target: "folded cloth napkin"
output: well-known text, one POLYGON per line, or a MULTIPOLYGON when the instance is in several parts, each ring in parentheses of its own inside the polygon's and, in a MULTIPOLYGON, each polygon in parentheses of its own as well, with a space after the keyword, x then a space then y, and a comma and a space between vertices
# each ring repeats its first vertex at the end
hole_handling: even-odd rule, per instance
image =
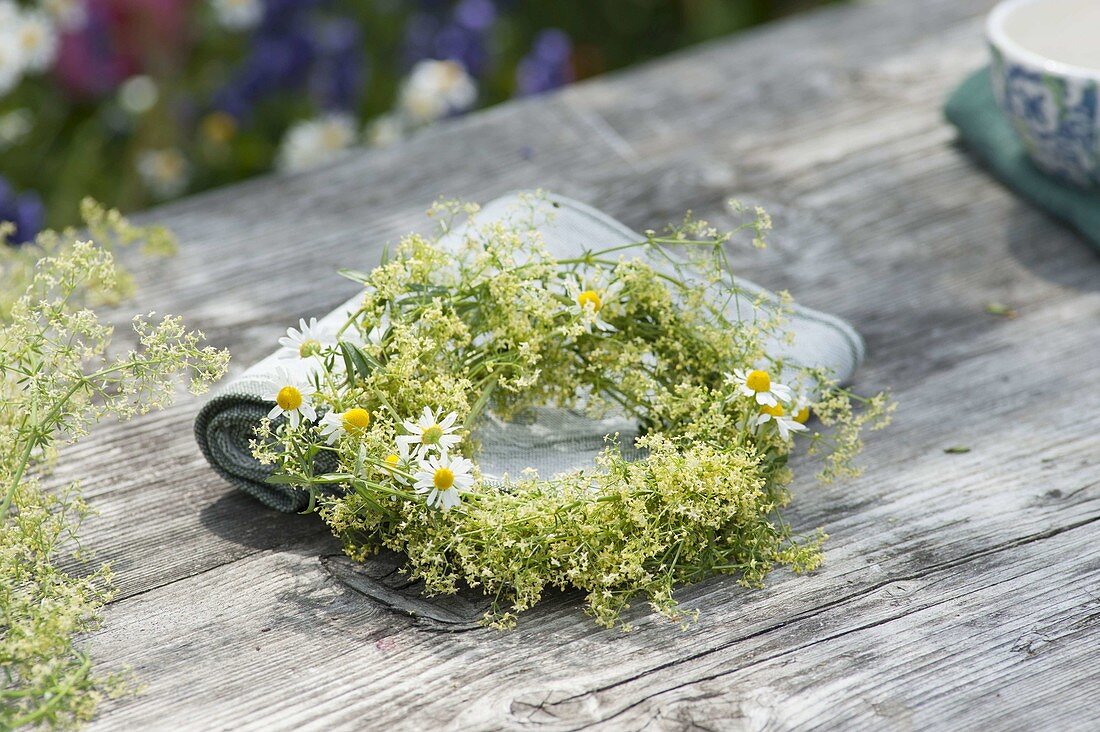
MULTIPOLYGON (((267 399, 272 372, 279 366, 304 377, 305 365, 298 359, 280 359, 273 353, 231 382, 202 408, 195 422, 196 438, 206 459, 227 481, 271 507, 286 512, 304 510, 309 497, 291 486, 265 483, 272 469, 255 461, 248 446, 255 427, 273 406, 267 399)), ((476 435, 482 447, 477 460, 486 475, 517 474, 525 467, 534 467, 544 476, 589 464, 606 445, 605 436, 618 433, 625 452, 631 449, 638 426, 624 415, 595 421, 578 412, 548 407, 534 410, 522 420, 506 423, 490 417, 476 435)), ((491 222, 522 217, 519 221, 535 221, 548 251, 556 258, 575 257, 584 251, 643 241, 644 237, 589 206, 552 194, 509 193, 483 207, 472 225, 483 226, 491 222)), ((793 339, 777 339, 769 345, 769 353, 795 365, 826 368, 839 380, 848 382, 863 359, 864 347, 861 338, 844 320, 796 305, 787 323, 793 339)), ((751 320, 764 314, 752 303, 760 294, 774 302, 774 295, 745 280, 735 280, 738 295, 729 300, 728 317, 751 320)), ((319 321, 321 332, 335 334, 362 300, 359 294, 319 321)), ((462 243, 466 224, 455 228, 440 243, 455 249, 462 243)), ((653 261, 654 268, 670 266, 664 261, 653 261)))
POLYGON ((1094 248, 1100 249, 1100 192, 1082 189, 1060 181, 1038 170, 1029 160, 1024 145, 995 102, 988 67, 971 75, 952 93, 945 107, 945 116, 958 129, 961 140, 998 179, 1040 208, 1075 227, 1094 248))

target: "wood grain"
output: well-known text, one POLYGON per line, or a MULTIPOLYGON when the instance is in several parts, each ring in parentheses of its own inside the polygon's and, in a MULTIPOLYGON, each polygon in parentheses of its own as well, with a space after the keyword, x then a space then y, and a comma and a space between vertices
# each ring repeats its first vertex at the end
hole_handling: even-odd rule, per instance
POLYGON ((262 179, 192 198, 147 214, 178 231, 183 251, 173 261, 135 262, 143 289, 132 309, 180 312, 235 354, 235 370, 270 351, 279 332, 299 316, 326 313, 355 290, 333 274, 339 266, 370 266, 386 241, 425 223, 420 213, 439 194, 485 200, 513 188, 541 186, 587 201, 636 228, 655 227, 687 210, 722 221, 731 195, 771 209, 777 229, 767 252, 731 252, 744 276, 850 319, 867 338, 871 353, 856 388, 893 387, 900 406, 894 426, 868 439, 865 476, 846 484, 815 486, 804 460, 788 519, 798 530, 830 533, 824 569, 806 578, 776 573, 759 592, 716 578, 679 593, 702 617, 686 631, 634 607, 635 633, 598 630, 573 594, 549 597, 507 634, 471 626, 478 598, 456 603, 422 598, 386 556, 355 573, 316 517, 278 515, 231 491, 205 466, 190 436, 195 400, 128 426, 105 425, 67 454, 57 481, 81 475, 100 516, 87 526, 86 543, 114 563, 122 590, 91 644, 102 666, 133 665, 147 693, 106 704, 92 729, 812 729, 1087 729, 1099 726, 1100 530, 1100 260, 1081 241, 989 180, 955 144, 939 108, 950 88, 984 59, 980 22, 993 0, 895 0, 830 8, 540 98, 508 104, 440 126, 390 150, 363 152, 320 172, 262 179), (989 315, 984 308, 995 300, 1018 310, 1013 320, 989 315))

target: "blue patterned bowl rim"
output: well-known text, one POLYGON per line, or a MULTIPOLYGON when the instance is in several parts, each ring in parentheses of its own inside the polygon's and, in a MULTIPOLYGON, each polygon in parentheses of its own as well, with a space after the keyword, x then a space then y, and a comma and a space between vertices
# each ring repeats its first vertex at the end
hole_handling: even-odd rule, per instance
POLYGON ((1002 0, 989 14, 986 24, 986 34, 989 41, 1005 56, 1041 69, 1050 75, 1100 82, 1100 70, 1070 64, 1047 57, 1022 47, 1005 32, 1004 23, 1007 17, 1019 7, 1045 2, 1050 0, 1002 0))

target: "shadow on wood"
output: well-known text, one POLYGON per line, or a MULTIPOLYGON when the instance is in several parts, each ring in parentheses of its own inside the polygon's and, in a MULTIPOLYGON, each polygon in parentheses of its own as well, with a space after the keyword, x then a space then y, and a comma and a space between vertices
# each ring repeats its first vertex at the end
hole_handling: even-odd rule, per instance
POLYGON ((338 581, 395 613, 408 615, 416 619, 419 625, 432 630, 451 632, 474 630, 482 627, 482 619, 490 607, 491 601, 475 589, 463 588, 453 595, 425 596, 423 582, 410 580, 400 569, 404 561, 401 556, 391 552, 384 552, 361 563, 339 554, 321 556, 320 561, 325 570, 338 581))

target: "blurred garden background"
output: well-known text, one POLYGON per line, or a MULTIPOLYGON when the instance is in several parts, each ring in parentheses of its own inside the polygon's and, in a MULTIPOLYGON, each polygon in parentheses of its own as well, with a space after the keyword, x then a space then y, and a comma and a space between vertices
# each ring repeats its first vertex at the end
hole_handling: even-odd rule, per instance
POLYGON ((830 0, 423 0, 0 0, 0 219, 15 222, 14 243, 30 240, 42 226, 63 226, 77 221, 79 200, 86 195, 128 211, 274 169, 300 170, 330 162, 354 144, 388 145, 440 119, 518 96, 533 95, 830 0))

